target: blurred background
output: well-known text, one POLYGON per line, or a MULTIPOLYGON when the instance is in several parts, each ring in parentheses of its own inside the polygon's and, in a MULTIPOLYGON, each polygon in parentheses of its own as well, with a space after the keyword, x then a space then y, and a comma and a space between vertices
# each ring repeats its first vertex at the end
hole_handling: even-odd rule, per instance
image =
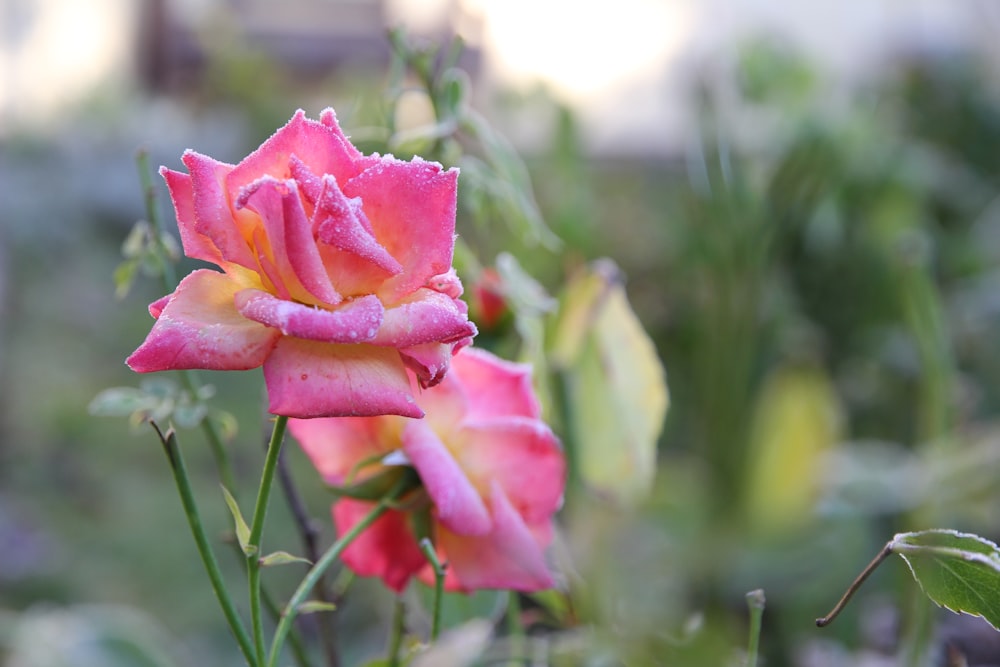
MULTIPOLYGON (((196 557, 163 456, 147 428, 87 414, 90 400, 105 387, 139 384, 122 362, 149 330, 145 305, 163 294, 155 280, 138 280, 125 298, 115 298, 114 273, 128 229, 146 215, 134 155, 145 146, 153 164, 179 169, 185 147, 235 163, 303 107, 311 117, 333 105, 346 132, 365 150, 385 149, 380 127, 419 127, 434 115, 420 95, 385 98, 393 62, 386 28, 402 27, 415 41, 441 45, 460 35, 471 105, 519 151, 533 182, 528 204, 562 244, 483 224, 472 204, 460 210, 459 232, 485 266, 505 249, 552 295, 586 262, 610 256, 625 277, 628 296, 667 369, 672 403, 658 447, 658 477, 648 500, 626 509, 595 493, 567 505, 561 542, 577 579, 573 610, 558 625, 588 633, 587 649, 559 664, 725 664, 745 645, 744 592, 763 587, 768 597, 762 651, 769 665, 891 665, 920 637, 930 638, 925 664, 944 664, 949 645, 960 647, 971 665, 1000 664, 995 631, 976 622, 931 612, 902 563, 886 564, 832 628, 812 626, 894 532, 942 525, 1000 538, 1000 198, 1000 6, 992 2, 908 1, 620 0, 616 2, 445 0, 195 0, 4 0, 0 13, 0 663, 17 666, 239 664, 196 557)), ((260 374, 205 375, 218 392, 213 404, 233 413, 241 427, 231 453, 240 479, 252 489, 263 449, 260 374)), ((335 623, 351 640, 341 646, 346 665, 379 653, 391 598, 365 582, 335 623)), ((210 529, 221 535, 228 527, 208 454, 195 431, 182 432, 210 529)), ((275 501, 267 539, 275 547, 298 540, 284 505, 275 501)), ((328 497, 307 496, 311 513, 326 521, 328 497)), ((502 323, 483 328, 488 342, 515 334, 502 323)), ((288 465, 305 480, 311 472, 291 447, 288 465)), ((275 575, 276 589, 297 580, 292 572, 275 575)), ((172 212, 160 187, 160 206, 172 230, 172 212)))

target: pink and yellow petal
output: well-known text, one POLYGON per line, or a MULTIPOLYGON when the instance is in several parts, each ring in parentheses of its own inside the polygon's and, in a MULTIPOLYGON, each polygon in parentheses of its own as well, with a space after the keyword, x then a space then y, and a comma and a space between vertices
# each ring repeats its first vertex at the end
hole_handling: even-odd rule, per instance
POLYGON ((399 446, 400 418, 392 417, 374 418, 340 417, 336 418, 294 419, 289 420, 288 428, 325 481, 332 484, 342 484, 349 474, 364 472, 358 469, 359 464, 387 454, 399 446))
POLYGON ((372 233, 371 226, 364 213, 360 199, 349 199, 344 195, 333 175, 324 175, 322 181, 322 191, 317 203, 313 218, 317 241, 355 255, 377 266, 390 276, 402 273, 403 268, 376 239, 372 233))
POLYGON ((183 251, 185 256, 195 259, 199 259, 219 265, 223 262, 222 256, 218 249, 210 239, 197 231, 193 192, 191 179, 189 175, 162 167, 159 172, 166 182, 171 199, 174 206, 183 251))
POLYGON ((264 376, 268 391, 270 413, 301 418, 352 416, 400 415, 410 417, 422 417, 423 412, 414 401, 404 367, 396 350, 364 344, 342 345, 312 341, 289 337, 282 337, 264 364, 264 376))
POLYGON ((471 338, 477 333, 475 325, 469 321, 464 311, 452 297, 426 288, 421 288, 401 302, 387 308, 385 314, 382 326, 374 340, 374 344, 390 346, 398 348, 407 348, 428 343, 452 343, 471 338))
POLYGON ((403 451, 417 472, 433 503, 436 520, 455 533, 463 535, 481 535, 490 531, 492 524, 489 513, 478 492, 470 483, 452 455, 436 433, 422 420, 413 420, 404 425, 402 435, 403 451))
POLYGON ((261 265, 273 282, 280 283, 292 298, 303 303, 335 305, 342 299, 331 283, 324 267, 311 231, 312 226, 305 214, 296 183, 292 180, 280 181, 271 177, 263 177, 242 189, 234 205, 238 209, 246 207, 260 216, 266 236, 254 235, 261 265))
POLYGON ((472 420, 499 416, 518 415, 537 419, 542 411, 532 386, 530 365, 507 361, 475 348, 469 348, 452 358, 453 372, 460 374, 469 402, 468 418, 472 420))
POLYGON ((498 484, 493 486, 490 498, 493 529, 489 534, 481 536, 467 536, 455 534, 442 526, 438 526, 437 543, 447 556, 449 567, 454 573, 459 590, 506 589, 528 592, 543 590, 552 586, 554 582, 545 558, 546 544, 539 543, 534 532, 513 507, 498 484))
POLYGON ((345 303, 333 310, 326 310, 279 298, 265 291, 254 289, 247 289, 237 293, 234 301, 237 309, 246 318, 277 329, 283 334, 297 338, 324 342, 349 344, 369 341, 375 336, 383 316, 383 308, 377 297, 370 295, 345 303))
POLYGON ((530 523, 546 520, 561 506, 565 484, 566 470, 565 458, 559 441, 550 429, 541 421, 522 417, 507 417, 472 423, 467 422, 455 436, 453 448, 458 463, 471 482, 484 494, 496 483, 519 513, 530 523))
MULTIPOLYGON (((454 343, 427 343, 419 345, 403 348, 399 350, 402 359, 407 368, 415 375, 421 388, 439 387, 441 382, 446 378, 453 352, 458 345, 454 343)), ((437 391, 423 395, 425 400, 436 402, 441 393, 437 391)))
POLYGON ((303 110, 298 110, 291 120, 236 166, 227 178, 227 187, 234 192, 264 175, 268 175, 281 180, 290 177, 290 159, 293 154, 315 174, 334 174, 341 182, 358 174, 359 166, 355 164, 360 155, 342 133, 334 118, 332 123, 323 120, 319 122, 306 118, 303 110))
POLYGON ((136 372, 185 369, 244 370, 260 366, 274 347, 281 334, 277 330, 247 319, 238 312, 234 304, 234 294, 243 287, 225 274, 206 269, 195 271, 184 278, 159 313, 158 318, 145 342, 125 362, 136 372))
POLYGON ((233 166, 192 151, 186 151, 182 158, 190 173, 196 232, 209 239, 219 251, 223 259, 251 269, 256 269, 256 260, 249 244, 253 230, 244 222, 234 218, 230 204, 231 196, 223 183, 233 166))
POLYGON ((386 282, 378 294, 388 303, 394 302, 426 284, 430 278, 447 272, 451 267, 457 198, 457 170, 445 170, 438 164, 416 159, 408 163, 386 156, 348 182, 338 178, 346 197, 362 197, 365 212, 379 242, 403 267, 404 271, 386 282))

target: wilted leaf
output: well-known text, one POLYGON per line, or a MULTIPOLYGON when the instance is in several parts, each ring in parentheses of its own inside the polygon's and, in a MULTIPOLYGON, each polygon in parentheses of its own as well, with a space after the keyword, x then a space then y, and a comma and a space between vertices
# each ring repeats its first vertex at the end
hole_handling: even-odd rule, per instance
POLYGON ((623 503, 632 503, 643 498, 651 488, 656 468, 656 446, 669 401, 665 372, 652 342, 629 304, 617 267, 605 259, 569 283, 561 304, 552 353, 553 366, 561 368, 566 380, 566 396, 577 469, 584 483, 600 493, 623 503))
POLYGON ((254 555, 257 550, 257 546, 249 544, 250 530, 242 515, 239 507, 235 499, 229 491, 225 487, 220 485, 227 505, 233 518, 237 538, 241 548, 245 555, 249 557, 254 555))
POLYGON ((895 535, 889 549, 901 556, 924 591, 935 603, 952 611, 981 617, 1000 630, 1000 550, 996 544, 976 535, 941 529, 895 535))

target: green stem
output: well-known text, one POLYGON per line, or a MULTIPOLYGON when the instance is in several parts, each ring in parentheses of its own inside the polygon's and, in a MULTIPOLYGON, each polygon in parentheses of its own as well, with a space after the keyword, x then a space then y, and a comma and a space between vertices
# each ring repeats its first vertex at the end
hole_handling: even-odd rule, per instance
POLYGON ((393 618, 387 662, 389 667, 399 667, 399 661, 405 628, 405 603, 401 597, 397 597, 394 608, 393 618))
MULTIPOLYGON (((294 627, 289 634, 288 641, 298 667, 311 667, 312 662, 307 653, 300 634, 294 627)), ((269 594, 267 588, 262 586, 261 591, 261 598, 265 608, 275 623, 280 619, 281 610, 273 595, 269 594)), ((240 546, 237 541, 231 541, 232 546, 245 574, 247 573, 247 560, 240 546)))
POLYGON ((261 664, 255 657, 254 648, 225 586, 218 564, 204 530, 193 494, 183 458, 176 437, 176 433, 171 429, 164 435, 156 424, 152 423, 167 455, 190 528, 212 586, 230 628, 248 664, 252 667, 261 664))
POLYGON ((431 565, 435 576, 435 591, 432 615, 432 622, 430 638, 432 642, 438 638, 440 631, 445 573, 445 567, 440 561, 435 550, 433 545, 429 539, 425 537, 419 543, 420 548, 431 565))
POLYGON ((396 502, 399 497, 414 484, 412 475, 403 475, 394 486, 378 503, 373 509, 330 547, 310 570, 298 587, 287 604, 276 629, 266 665, 270 667, 276 667, 281 648, 301 605, 329 567, 354 540, 396 502))
POLYGON ((249 554, 247 558, 249 593, 254 641, 259 664, 263 665, 266 657, 261 610, 261 568, 260 561, 261 553, 260 544, 272 485, 288 420, 288 416, 276 416, 274 425, 266 456, 252 521, 248 543, 249 554))
POLYGON ((508 591, 507 627, 508 635, 509 654, 512 661, 510 664, 517 664, 520 658, 524 662, 528 661, 524 658, 525 650, 525 635, 524 628, 521 622, 521 605, 519 596, 516 591, 508 591))
POLYGON ((757 667, 759 647, 759 639, 761 630, 763 613, 765 606, 765 597, 763 589, 756 589, 746 594, 746 599, 750 615, 750 629, 746 667, 757 667))

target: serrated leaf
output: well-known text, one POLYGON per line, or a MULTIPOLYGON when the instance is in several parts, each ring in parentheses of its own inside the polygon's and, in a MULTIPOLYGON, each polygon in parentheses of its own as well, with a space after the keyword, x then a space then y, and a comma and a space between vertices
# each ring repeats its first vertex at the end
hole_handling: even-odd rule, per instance
POLYGON ((297 563, 303 563, 311 566, 312 562, 305 558, 296 556, 284 551, 277 551, 264 556, 259 560, 259 564, 264 567, 276 566, 297 563))
POLYGON ((250 530, 242 515, 239 507, 235 499, 225 486, 220 485, 227 505, 233 518, 237 539, 242 550, 247 557, 252 557, 257 551, 257 546, 249 544, 250 530))
POLYGON ((924 591, 935 603, 952 611, 981 617, 1000 630, 1000 548, 992 542, 976 535, 943 529, 897 534, 888 548, 901 556, 924 591))
POLYGON ((297 610, 299 615, 314 613, 335 611, 337 607, 332 603, 315 600, 311 600, 303 603, 298 606, 297 610))

